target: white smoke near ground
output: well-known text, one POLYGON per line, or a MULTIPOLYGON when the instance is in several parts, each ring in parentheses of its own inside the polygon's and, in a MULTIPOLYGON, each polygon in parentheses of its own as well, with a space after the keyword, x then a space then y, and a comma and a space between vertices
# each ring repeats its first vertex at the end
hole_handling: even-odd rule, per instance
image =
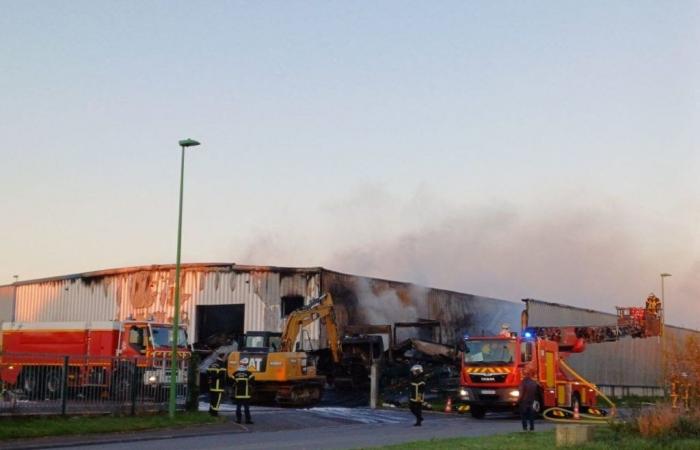
MULTIPOLYGON (((611 312, 619 305, 641 305, 650 291, 660 295, 659 273, 668 271, 675 275, 666 281, 669 323, 700 328, 700 261, 696 247, 694 216, 685 213, 691 205, 681 205, 676 219, 662 218, 609 198, 564 194, 546 201, 519 203, 496 201, 478 203, 452 204, 440 197, 421 189, 408 200, 390 194, 380 187, 369 186, 348 199, 324 205, 315 219, 315 225, 275 233, 273 246, 269 235, 249 239, 245 255, 256 263, 300 265, 317 265, 354 274, 390 279, 514 301, 524 298, 533 298, 611 312)), ((383 317, 387 304, 396 306, 400 299, 389 293, 373 299, 369 288, 367 307, 380 324, 413 319, 422 312, 391 308, 399 319, 383 317), (371 307, 374 301, 385 302, 381 310, 371 307)))
POLYGON ((391 324, 397 322, 408 322, 415 321, 421 317, 427 317, 426 302, 419 301, 414 304, 404 304, 395 289, 386 289, 376 294, 368 280, 364 279, 360 279, 355 286, 360 308, 368 322, 368 324, 375 325, 391 324))

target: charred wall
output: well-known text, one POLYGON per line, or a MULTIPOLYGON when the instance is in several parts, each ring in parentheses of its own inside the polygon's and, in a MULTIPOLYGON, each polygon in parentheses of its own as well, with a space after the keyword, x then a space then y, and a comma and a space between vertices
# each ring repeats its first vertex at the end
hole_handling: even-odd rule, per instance
POLYGON ((356 276, 323 270, 321 276, 321 290, 332 293, 336 306, 336 317, 342 332, 345 325, 384 325, 399 322, 414 322, 420 319, 436 320, 440 322, 443 342, 453 344, 464 335, 493 334, 498 332, 502 323, 509 323, 513 330, 518 330, 522 305, 503 300, 431 288, 427 288, 407 283, 356 276))

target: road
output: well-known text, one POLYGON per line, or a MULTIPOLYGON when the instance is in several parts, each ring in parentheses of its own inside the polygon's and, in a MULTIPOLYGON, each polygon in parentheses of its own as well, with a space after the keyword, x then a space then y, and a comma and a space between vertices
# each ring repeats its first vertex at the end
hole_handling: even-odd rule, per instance
MULTIPOLYGON (((406 410, 371 410, 367 408, 325 407, 298 410, 270 407, 252 407, 254 425, 238 425, 233 421, 234 415, 230 405, 223 405, 225 410, 221 413, 229 419, 225 424, 197 429, 170 430, 112 435, 87 440, 79 438, 53 438, 14 448, 69 448, 79 446, 83 449, 109 450, 127 448, 131 450, 216 449, 285 449, 292 450, 315 449, 355 449, 436 438, 486 435, 511 432, 520 430, 520 422, 511 416, 498 416, 476 421, 470 417, 453 414, 427 413, 422 427, 413 427, 413 417, 406 410)), ((551 429, 551 425, 538 422, 538 429, 551 429)))

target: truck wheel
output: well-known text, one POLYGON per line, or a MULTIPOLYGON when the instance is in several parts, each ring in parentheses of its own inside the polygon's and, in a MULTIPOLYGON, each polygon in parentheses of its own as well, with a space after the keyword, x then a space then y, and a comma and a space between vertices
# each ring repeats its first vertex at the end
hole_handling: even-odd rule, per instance
POLYGON ((485 416, 486 411, 484 407, 480 406, 471 406, 470 410, 471 414, 472 417, 476 419, 483 419, 485 416))
POLYGON ((24 367, 21 373, 20 380, 20 386, 28 398, 32 400, 36 400, 40 398, 41 390, 41 385, 38 368, 34 367, 24 367))
POLYGON ((44 382, 46 394, 47 398, 52 399, 56 399, 61 396, 62 386, 61 371, 54 369, 47 369, 47 370, 44 382))
POLYGON ((120 369, 113 374, 110 389, 110 393, 113 400, 122 401, 128 400, 131 395, 131 388, 133 377, 133 369, 120 369))

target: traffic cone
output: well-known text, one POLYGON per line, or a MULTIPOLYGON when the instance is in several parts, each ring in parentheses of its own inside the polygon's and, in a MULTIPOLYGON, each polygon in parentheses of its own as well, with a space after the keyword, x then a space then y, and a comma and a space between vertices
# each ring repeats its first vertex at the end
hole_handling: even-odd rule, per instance
POLYGON ((448 397, 444 412, 447 413, 451 413, 452 411, 452 402, 451 397, 448 397))
POLYGON ((572 417, 576 420, 579 420, 580 418, 579 409, 579 405, 577 401, 574 405, 574 417, 572 417))

